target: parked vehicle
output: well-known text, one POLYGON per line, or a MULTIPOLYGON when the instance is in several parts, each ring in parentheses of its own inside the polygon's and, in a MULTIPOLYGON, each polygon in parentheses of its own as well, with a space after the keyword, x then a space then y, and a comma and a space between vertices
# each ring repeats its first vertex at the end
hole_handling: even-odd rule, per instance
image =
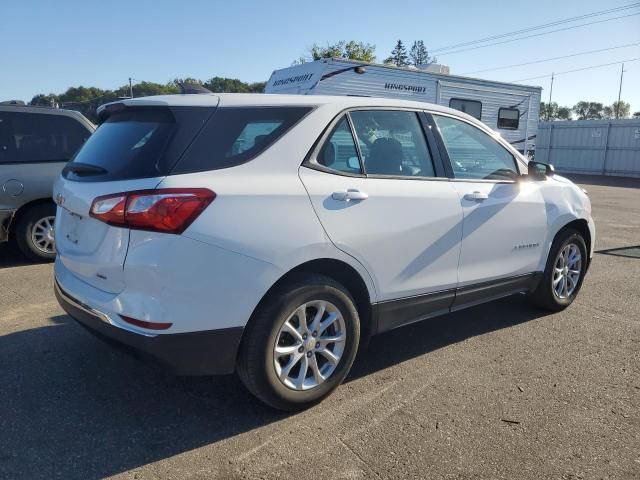
POLYGON ((54 189, 57 201, 55 287, 62 308, 91 331, 154 356, 184 374, 222 374, 237 371, 248 389, 268 405, 289 410, 304 408, 323 399, 344 380, 363 338, 407 324, 514 293, 527 292, 535 303, 556 311, 567 307, 576 298, 593 253, 594 231, 587 194, 567 179, 554 175, 550 166, 526 161, 516 150, 477 119, 450 108, 416 102, 373 98, 277 95, 210 94, 139 98, 111 104, 99 110, 104 122, 64 170, 54 189))
POLYGON ((345 59, 331 58, 287 67, 273 72, 265 87, 265 93, 315 95, 345 95, 393 98, 433 103, 450 107, 471 115, 499 133, 521 153, 525 155, 535 149, 535 140, 538 127, 541 87, 493 81, 449 74, 449 69, 443 65, 431 64, 427 69, 401 68, 387 65, 371 64, 345 59))
POLYGON ((23 254, 33 260, 53 259, 55 255, 54 234, 55 204, 52 199, 53 184, 64 166, 95 129, 94 125, 78 112, 58 109, 26 106, 11 102, 0 103, 0 243, 13 237, 23 254))

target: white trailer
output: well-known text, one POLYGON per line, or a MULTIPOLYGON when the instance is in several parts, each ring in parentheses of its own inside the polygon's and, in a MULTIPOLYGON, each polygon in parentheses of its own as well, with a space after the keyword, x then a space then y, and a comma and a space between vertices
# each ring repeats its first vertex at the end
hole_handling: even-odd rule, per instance
POLYGON ((477 79, 421 70, 366 63, 343 59, 323 59, 273 71, 265 89, 265 93, 288 93, 308 95, 346 95, 397 98, 422 101, 451 107, 460 110, 477 118, 496 131, 523 153, 534 150, 538 124, 541 87, 529 86, 477 79))

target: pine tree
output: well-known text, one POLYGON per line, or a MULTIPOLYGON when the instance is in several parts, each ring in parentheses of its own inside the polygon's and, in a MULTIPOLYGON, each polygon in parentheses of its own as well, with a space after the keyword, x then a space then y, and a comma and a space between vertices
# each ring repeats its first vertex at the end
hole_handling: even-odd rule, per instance
POLYGON ((431 60, 423 40, 414 41, 414 42, 409 53, 409 57, 411 61, 411 64, 417 67, 420 67, 428 64, 431 60))
POLYGON ((402 41, 399 39, 395 47, 391 52, 391 56, 386 59, 385 63, 393 64, 399 67, 405 66, 409 65, 408 61, 408 57, 406 49, 402 41))

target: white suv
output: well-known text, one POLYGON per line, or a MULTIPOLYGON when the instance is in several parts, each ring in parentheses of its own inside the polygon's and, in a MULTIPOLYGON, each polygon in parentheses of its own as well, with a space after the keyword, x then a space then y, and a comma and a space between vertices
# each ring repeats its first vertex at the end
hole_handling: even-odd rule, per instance
POLYGON ((434 105, 376 98, 225 94, 201 94, 142 98, 113 103, 101 108, 102 125, 66 167, 56 185, 56 294, 63 308, 90 331, 151 355, 185 374, 221 374, 236 371, 252 393, 275 408, 294 410, 306 407, 326 397, 347 376, 359 346, 369 335, 515 293, 528 293, 537 304, 556 311, 568 306, 577 295, 593 252, 594 228, 586 193, 546 165, 526 161, 498 135, 465 113, 434 105))

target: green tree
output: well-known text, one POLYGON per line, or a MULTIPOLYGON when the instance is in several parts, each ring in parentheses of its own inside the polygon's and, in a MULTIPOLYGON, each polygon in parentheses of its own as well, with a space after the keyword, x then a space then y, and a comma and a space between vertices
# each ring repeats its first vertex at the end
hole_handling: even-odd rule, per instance
POLYGON ((634 112, 633 117, 634 118, 640 118, 640 111, 636 112, 634 112))
POLYGON ((558 107, 557 113, 556 114, 556 118, 559 120, 571 120, 572 118, 572 112, 571 108, 564 106, 562 107, 558 107))
POLYGON ((602 103, 596 102, 581 101, 574 105, 573 110, 579 120, 603 119, 604 114, 604 107, 602 103))
POLYGON ((47 106, 54 107, 59 104, 59 96, 55 94, 51 93, 47 95, 41 94, 35 95, 29 103, 30 105, 39 106, 47 106))
POLYGON ((262 82, 253 82, 249 84, 248 85, 249 91, 252 93, 264 93, 264 92, 266 85, 266 81, 262 82))
MULTIPOLYGON (((29 104, 43 106, 52 106, 79 111, 94 123, 98 120, 96 111, 99 106, 120 99, 130 97, 130 88, 128 83, 114 90, 104 90, 94 87, 71 87, 61 94, 38 94, 33 97, 29 104)), ((176 94, 180 92, 179 83, 199 83, 214 92, 240 92, 263 93, 266 82, 245 83, 239 80, 219 77, 214 77, 204 83, 200 80, 192 78, 177 78, 165 84, 150 82, 140 82, 132 85, 133 97, 176 94)))
POLYGON ((245 93, 249 92, 248 85, 244 82, 238 79, 219 77, 214 77, 204 82, 203 86, 214 93, 245 93))
POLYGON ((374 63, 376 58, 375 53, 375 45, 370 44, 362 42, 357 42, 352 40, 346 43, 344 47, 343 58, 365 62, 370 63, 374 63))
MULTIPOLYGON (((371 44, 352 40, 348 42, 343 40, 333 44, 329 44, 325 47, 314 44, 309 51, 309 58, 314 61, 326 58, 343 58, 371 63, 375 61, 375 45, 371 44)), ((300 64, 307 61, 307 57, 301 57, 293 63, 300 64)))
POLYGON ((384 63, 391 64, 401 67, 409 65, 409 61, 406 49, 402 41, 398 40, 395 47, 392 51, 390 56, 386 59, 384 63))
POLYGON ((408 54, 411 64, 417 67, 421 67, 426 65, 431 62, 435 62, 437 60, 434 58, 432 59, 429 55, 425 45, 422 40, 414 41, 414 42, 408 54))
POLYGON ((542 102, 540 104, 540 111, 539 115, 541 120, 551 121, 556 120, 571 120, 571 110, 569 107, 565 107, 559 106, 556 102, 552 102, 549 104, 542 102))
POLYGON ((621 100, 622 101, 617 101, 612 104, 609 108, 611 109, 612 113, 612 118, 624 119, 629 117, 631 108, 630 104, 626 102, 621 100))

